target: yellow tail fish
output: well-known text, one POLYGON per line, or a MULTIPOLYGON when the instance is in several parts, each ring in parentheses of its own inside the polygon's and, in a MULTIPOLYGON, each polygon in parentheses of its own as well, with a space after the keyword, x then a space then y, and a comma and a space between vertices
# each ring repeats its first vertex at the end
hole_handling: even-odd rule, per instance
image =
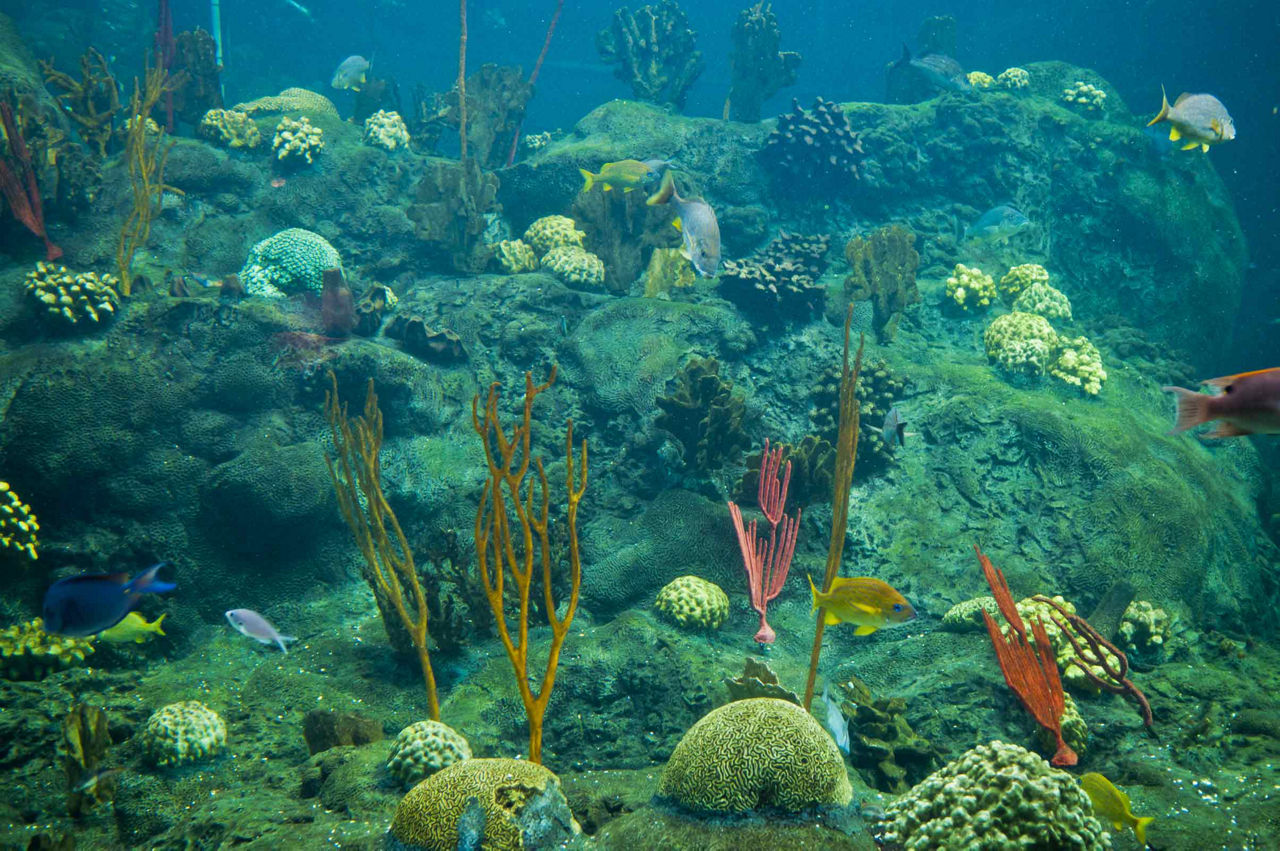
POLYGON ((916 617, 915 609, 900 593, 881 580, 869 577, 836 577, 827 593, 819 591, 809 576, 814 612, 821 608, 825 610, 825 624, 849 623, 856 625, 855 635, 868 635, 880 629, 908 622, 916 617))
POLYGON ((1147 825, 1153 821, 1155 817, 1135 817, 1131 811, 1129 798, 1126 793, 1117 788, 1102 774, 1091 772, 1083 775, 1080 779, 1081 786, 1092 802, 1095 815, 1102 820, 1111 823, 1115 831, 1123 830, 1126 826, 1132 828, 1139 842, 1146 846, 1145 832, 1147 825))
POLYGON ((114 626, 98 634, 97 639, 111 643, 126 643, 131 641, 142 644, 155 635, 166 636, 160 624, 167 615, 163 614, 153 622, 148 622, 143 615, 135 611, 129 613, 125 618, 114 626))

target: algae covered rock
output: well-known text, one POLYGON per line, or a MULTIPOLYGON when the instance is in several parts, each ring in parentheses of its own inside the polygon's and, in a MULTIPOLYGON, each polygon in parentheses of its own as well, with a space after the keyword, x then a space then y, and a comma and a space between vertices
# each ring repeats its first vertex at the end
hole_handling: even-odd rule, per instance
POLYGON ((408 792, 397 807, 389 832, 392 848, 450 851, 463 847, 510 851, 527 848, 551 848, 581 832, 571 814, 556 775, 541 765, 519 759, 470 759, 453 764, 428 778, 408 792))
POLYGON ((693 726, 677 746, 662 774, 658 793, 697 813, 740 813, 767 807, 796 812, 823 805, 846 806, 853 796, 842 755, 831 738, 812 716, 796 704, 775 698, 755 698, 733 702, 712 711, 693 726))
POLYGON ((238 277, 249 295, 275 297, 302 292, 321 293, 323 271, 342 268, 341 256, 325 238, 311 231, 300 228, 288 228, 253 246, 238 277))
POLYGON ((1071 774, 1051 767, 1044 759, 1020 747, 995 741, 972 749, 934 773, 886 809, 890 820, 884 839, 907 851, 968 851, 979 848, 1110 849, 1110 835, 1092 815, 1092 803, 1071 774))
POLYGON ((729 598, 718 585, 696 576, 686 575, 674 579, 660 590, 653 606, 666 618, 682 628, 710 630, 718 629, 729 616, 729 598))
POLYGON ((149 764, 161 766, 196 761, 218 754, 225 748, 227 732, 225 723, 221 717, 202 703, 192 700, 164 706, 150 716, 139 736, 144 756, 149 764))
POLYGON ((387 763, 389 771, 406 787, 414 785, 441 769, 457 762, 471 758, 471 750, 466 740, 452 728, 438 721, 424 720, 410 725, 401 731, 393 744, 387 763))

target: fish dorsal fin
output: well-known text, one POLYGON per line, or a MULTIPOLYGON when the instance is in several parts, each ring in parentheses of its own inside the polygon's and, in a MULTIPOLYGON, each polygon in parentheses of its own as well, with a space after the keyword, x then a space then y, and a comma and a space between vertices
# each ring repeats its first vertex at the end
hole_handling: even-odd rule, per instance
POLYGON ((1280 372, 1280 368, 1267 368, 1201 381, 1201 384, 1225 389, 1239 380, 1250 377, 1280 372))
POLYGON ((876 632, 878 628, 874 626, 864 625, 858 627, 855 631, 855 635, 868 635, 876 632))
POLYGON ((94 581, 109 581, 123 586, 127 584, 129 580, 129 574, 122 572, 107 574, 81 574, 61 581, 65 583, 76 583, 94 581))
POLYGON ((1179 130, 1175 127, 1171 126, 1170 131, 1170 140, 1176 142, 1181 138, 1181 134, 1179 130))
POLYGON ((1177 98, 1174 103, 1175 108, 1184 102, 1184 101, 1192 96, 1191 93, 1183 92, 1177 98))

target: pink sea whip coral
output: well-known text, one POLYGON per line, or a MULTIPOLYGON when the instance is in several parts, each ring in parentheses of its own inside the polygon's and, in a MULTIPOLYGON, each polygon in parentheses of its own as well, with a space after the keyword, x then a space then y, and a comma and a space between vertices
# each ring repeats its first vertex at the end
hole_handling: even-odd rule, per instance
POLYGON ((727 503, 735 528, 747 576, 752 608, 760 615, 760 627, 754 639, 761 644, 772 644, 777 635, 766 619, 767 604, 778 596, 784 585, 793 555, 798 534, 801 510, 792 518, 784 514, 791 473, 790 461, 782 468, 782 446, 771 450, 767 438, 761 458, 758 492, 758 505, 771 527, 768 541, 757 537, 757 520, 744 526, 741 512, 733 501, 727 503), (781 481, 778 474, 780 469, 784 469, 781 481))

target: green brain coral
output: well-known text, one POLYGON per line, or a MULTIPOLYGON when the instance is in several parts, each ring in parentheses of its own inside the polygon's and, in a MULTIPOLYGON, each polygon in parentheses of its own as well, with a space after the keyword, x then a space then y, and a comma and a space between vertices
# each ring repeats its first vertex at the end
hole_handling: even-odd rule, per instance
POLYGON ((1071 774, 1051 767, 1044 759, 1020 747, 995 741, 972 749, 933 774, 887 808, 889 822, 884 839, 905 851, 968 851, 982 849, 1049 848, 1065 851, 1072 849, 1110 849, 1109 835, 1092 815, 1092 803, 1071 774))
POLYGON ((398 805, 390 829, 390 836, 411 848, 433 851, 451 851, 463 847, 500 851, 533 847, 554 847, 580 832, 560 789, 557 776, 541 765, 517 759, 467 759, 444 768, 410 790, 398 805), (521 820, 527 808, 532 817, 528 820, 562 835, 527 836, 530 827, 521 820), (481 835, 463 836, 468 828, 459 822, 479 822, 481 835), (477 807, 484 820, 474 819, 469 811, 477 807))
POLYGON ((417 783, 439 770, 456 762, 471 758, 472 752, 466 740, 448 725, 432 720, 425 720, 410 725, 402 730, 394 742, 387 764, 391 774, 407 787, 417 783))
POLYGON ((226 725, 218 714, 198 701, 185 701, 164 706, 149 718, 139 737, 146 760, 152 765, 167 765, 199 760, 220 753, 226 746, 226 725))
POLYGON ((819 805, 847 805, 853 795, 843 759, 833 740, 804 709, 788 701, 772 698, 752 698, 727 704, 707 714, 690 728, 673 752, 660 778, 659 793, 694 812, 737 813, 768 807, 797 812, 819 805))
POLYGON ((341 257, 333 246, 319 234, 301 228, 290 228, 256 244, 251 250, 239 276, 247 293, 251 295, 275 297, 302 292, 321 293, 323 271, 342 268, 341 257))
POLYGON ((657 610, 678 626, 685 628, 714 630, 719 628, 727 618, 729 610, 729 600, 724 591, 716 584, 697 576, 687 575, 674 579, 660 590, 654 604, 657 610))
POLYGON ((966 311, 972 308, 985 308, 993 302, 997 294, 996 286, 991 276, 984 273, 979 269, 957 263, 952 274, 946 281, 946 296, 966 311))

